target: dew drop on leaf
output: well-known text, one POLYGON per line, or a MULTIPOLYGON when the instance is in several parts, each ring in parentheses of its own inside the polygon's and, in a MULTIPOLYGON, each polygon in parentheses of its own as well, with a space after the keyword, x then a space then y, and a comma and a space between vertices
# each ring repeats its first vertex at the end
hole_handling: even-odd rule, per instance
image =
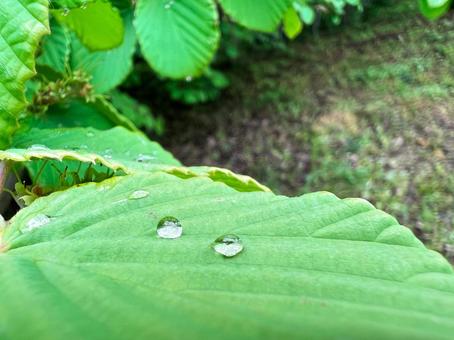
POLYGON ((39 228, 47 224, 51 221, 50 217, 44 214, 39 214, 35 216, 26 223, 26 228, 25 226, 24 231, 31 231, 35 229, 39 228))
POLYGON ((186 82, 191 82, 192 81, 192 77, 191 76, 187 76, 185 79, 186 82))
POLYGON ((182 234, 183 229, 181 224, 179 220, 174 217, 168 216, 166 216, 160 220, 157 226, 157 233, 160 238, 172 239, 179 238, 182 234))
POLYGON ((128 198, 133 200, 135 199, 139 199, 144 198, 148 196, 149 196, 149 192, 144 190, 136 190, 130 194, 128 198))
POLYGON ((88 137, 94 137, 94 133, 92 132, 87 132, 86 135, 88 137))
POLYGON ((29 145, 28 150, 35 151, 45 151, 50 149, 46 146, 41 144, 35 144, 30 146, 29 145))
POLYGON ((143 163, 147 163, 152 161, 156 158, 154 157, 149 155, 143 154, 139 154, 137 158, 136 159, 137 162, 143 163))
POLYGON ((62 13, 63 16, 67 16, 70 12, 69 8, 63 8, 62 13))
POLYGON ((242 251, 244 247, 240 239, 237 235, 229 234, 218 237, 214 242, 212 246, 215 251, 216 252, 226 257, 232 257, 236 255, 242 251))

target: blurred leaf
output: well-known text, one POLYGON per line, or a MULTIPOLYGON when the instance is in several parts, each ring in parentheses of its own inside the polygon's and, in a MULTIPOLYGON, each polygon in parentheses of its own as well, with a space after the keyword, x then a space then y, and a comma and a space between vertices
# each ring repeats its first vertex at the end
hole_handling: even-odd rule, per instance
POLYGON ((303 28, 303 26, 299 17, 297 13, 293 7, 289 7, 289 8, 285 14, 283 20, 283 29, 285 34, 289 39, 293 39, 300 34, 303 28))
POLYGON ((199 75, 210 62, 218 45, 220 35, 218 24, 218 14, 214 2, 210 0, 201 0, 197 1, 189 0, 138 0, 134 24, 143 55, 153 69, 161 75, 172 78, 185 78, 199 75))
POLYGON ((292 5, 292 0, 219 0, 220 3, 225 12, 235 21, 244 26, 250 29, 266 32, 275 32, 286 11, 292 5))
POLYGON ((431 20, 434 20, 442 16, 449 11, 450 5, 451 7, 452 0, 419 0, 419 6, 422 13, 425 17, 431 20))
POLYGON ((118 9, 114 8, 108 1, 91 2, 81 8, 77 8, 70 10, 65 9, 52 11, 53 16, 62 24, 65 25, 75 32, 83 44, 92 51, 107 50, 117 47, 123 42, 124 32, 123 22, 118 9))

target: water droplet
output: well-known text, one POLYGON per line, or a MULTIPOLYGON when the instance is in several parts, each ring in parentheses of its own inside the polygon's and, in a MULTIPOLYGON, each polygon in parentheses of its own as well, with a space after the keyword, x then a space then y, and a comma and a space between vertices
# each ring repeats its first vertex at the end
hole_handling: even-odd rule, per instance
POLYGON ((143 154, 139 154, 137 158, 136 159, 137 162, 146 163, 153 161, 155 158, 155 157, 148 155, 143 154))
POLYGON ((215 240, 212 246, 215 251, 220 254, 226 257, 232 257, 236 255, 242 251, 244 247, 240 239, 237 235, 229 234, 220 237, 215 240))
POLYGON ((88 137, 93 137, 95 134, 92 132, 87 132, 86 135, 88 137))
POLYGON ((131 193, 128 198, 131 199, 139 199, 144 198, 148 196, 149 196, 149 192, 144 190, 138 190, 131 193))
POLYGON ((70 12, 71 11, 67 8, 63 8, 62 13, 63 16, 67 16, 70 12))
POLYGON ((185 79, 186 82, 191 82, 193 78, 191 77, 193 76, 187 76, 185 79))
POLYGON ((22 230, 27 232, 41 227, 47 224, 51 221, 50 217, 44 214, 39 214, 35 216, 26 223, 26 227, 22 230))
POLYGON ((35 151, 46 151, 50 149, 47 146, 39 144, 35 144, 30 146, 29 145, 28 150, 35 151))
POLYGON ((179 238, 182 234, 183 229, 181 224, 178 219, 174 218, 176 217, 167 216, 167 217, 162 218, 159 222, 157 226, 157 233, 160 238, 173 239, 179 238))

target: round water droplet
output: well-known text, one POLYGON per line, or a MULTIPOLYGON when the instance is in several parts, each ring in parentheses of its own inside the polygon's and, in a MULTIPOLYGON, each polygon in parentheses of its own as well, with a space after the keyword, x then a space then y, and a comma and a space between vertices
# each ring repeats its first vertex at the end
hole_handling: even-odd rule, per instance
POLYGON ((144 198, 148 196, 149 196, 149 192, 144 190, 138 190, 131 193, 128 198, 131 199, 139 199, 144 198))
POLYGON ((28 149, 34 151, 45 151, 50 149, 47 146, 39 144, 35 144, 30 146, 29 145, 28 149))
POLYGON ((31 231, 35 229, 39 228, 47 224, 51 221, 50 217, 44 214, 39 214, 35 216, 26 223, 26 228, 25 226, 24 231, 31 231))
POLYGON ((139 154, 137 158, 136 159, 137 162, 146 163, 152 162, 155 158, 155 157, 148 155, 143 154, 139 154))
POLYGON ((193 76, 187 76, 185 79, 186 82, 191 82, 193 78, 191 77, 193 76))
POLYGON ((159 222, 157 226, 157 233, 160 238, 173 239, 179 238, 182 234, 183 229, 181 224, 178 219, 174 218, 176 217, 167 216, 167 217, 162 218, 159 222))
POLYGON ((67 16, 70 12, 69 8, 63 8, 62 13, 63 16, 67 16))
POLYGON ((236 255, 242 251, 244 247, 240 239, 237 235, 229 234, 220 237, 215 240, 212 246, 215 251, 220 254, 226 257, 232 257, 236 255))

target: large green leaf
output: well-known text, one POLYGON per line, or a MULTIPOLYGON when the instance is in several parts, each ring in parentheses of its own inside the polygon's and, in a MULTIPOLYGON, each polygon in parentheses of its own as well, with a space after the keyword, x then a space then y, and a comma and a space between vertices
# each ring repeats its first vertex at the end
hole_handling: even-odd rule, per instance
POLYGON ((210 0, 201 0, 197 1, 191 0, 138 0, 136 12, 135 25, 141 49, 148 63, 161 75, 173 78, 182 78, 199 75, 211 60, 218 45, 219 38, 218 15, 214 2, 210 0))
POLYGON ((398 225, 395 219, 361 200, 353 199, 340 200, 330 193, 315 193, 296 198, 288 198, 267 193, 239 193, 224 185, 200 178, 184 180, 168 175, 156 173, 113 178, 102 183, 84 185, 40 199, 18 213, 9 224, 3 234, 3 252, 0 256, 0 331, 3 338, 28 339, 148 339, 155 338, 178 339, 324 338, 355 339, 450 339, 454 333, 454 277, 452 268, 442 256, 423 247, 407 228, 398 225), (224 258, 209 247, 215 239, 226 233, 235 233, 243 241, 244 251, 233 258, 224 258), (156 231, 157 221, 166 216, 178 218, 183 228, 182 238, 172 240, 157 238, 156 231), (129 199, 136 190, 149 193, 140 199, 129 199))
POLYGON ((96 93, 104 93, 109 91, 119 85, 126 77, 132 69, 133 60, 133 56, 136 46, 136 38, 134 29, 132 23, 132 19, 133 15, 132 11, 125 11, 123 16, 125 31, 123 41, 121 45, 113 49, 106 51, 91 52, 81 44, 81 42, 74 35, 72 38, 71 68, 74 70, 83 70, 91 76, 91 82, 96 93))
POLYGON ((272 32, 276 30, 287 9, 291 6, 293 0, 218 0, 227 14, 240 24, 250 29, 267 32, 272 32))
POLYGON ((6 147, 9 143, 10 136, 17 126, 16 120, 18 115, 25 107, 25 82, 35 74, 35 65, 34 56, 36 48, 42 36, 49 32, 48 21, 48 0, 2 0, 0 8, 0 132, 0 148, 6 147))
POLYGON ((109 1, 104 1, 100 0, 95 2, 90 2, 82 8, 75 8, 71 10, 66 9, 53 11, 53 15, 60 23, 69 27, 75 32, 85 46, 93 51, 106 50, 114 48, 118 46, 122 43, 124 34, 124 29, 122 20, 119 11, 111 5, 109 1))

